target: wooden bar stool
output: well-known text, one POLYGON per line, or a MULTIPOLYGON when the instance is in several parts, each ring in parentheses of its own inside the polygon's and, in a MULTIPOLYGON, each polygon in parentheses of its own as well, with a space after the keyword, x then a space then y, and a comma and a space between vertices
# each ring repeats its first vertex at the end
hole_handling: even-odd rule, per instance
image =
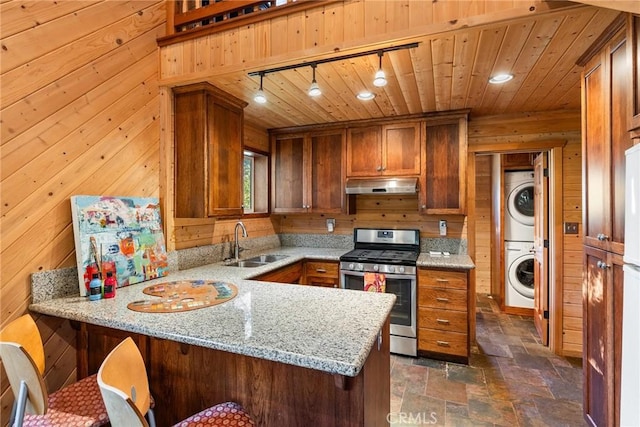
MULTIPOLYGON (((150 394, 146 370, 142 356, 134 341, 129 336, 119 344, 104 360, 98 372, 97 381, 101 392, 113 427, 149 427, 143 415, 149 410, 150 394)), ((255 426, 254 422, 239 404, 232 402, 225 402, 206 409, 177 424, 178 427, 217 426, 238 427, 255 426)))
POLYGON ((15 398, 10 421, 10 426, 76 426, 95 427, 108 424, 109 420, 96 379, 96 375, 90 376, 48 395, 42 375, 45 368, 44 349, 40 333, 31 316, 27 314, 13 321, 0 332, 0 355, 15 398))

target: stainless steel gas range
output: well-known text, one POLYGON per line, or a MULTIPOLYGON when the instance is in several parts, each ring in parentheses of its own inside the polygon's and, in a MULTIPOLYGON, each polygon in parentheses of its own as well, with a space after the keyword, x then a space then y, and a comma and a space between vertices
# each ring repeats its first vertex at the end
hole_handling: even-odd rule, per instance
POLYGON ((340 279, 341 287, 347 289, 364 290, 366 282, 374 278, 379 282, 385 282, 386 293, 392 293, 396 295, 396 302, 391 312, 390 327, 391 340, 390 345, 390 352, 412 356, 417 356, 417 324, 416 317, 417 303, 416 299, 417 295, 416 264, 419 253, 420 241, 419 230, 411 229, 381 229, 355 228, 354 233, 354 239, 355 249, 343 255, 340 259, 340 279))

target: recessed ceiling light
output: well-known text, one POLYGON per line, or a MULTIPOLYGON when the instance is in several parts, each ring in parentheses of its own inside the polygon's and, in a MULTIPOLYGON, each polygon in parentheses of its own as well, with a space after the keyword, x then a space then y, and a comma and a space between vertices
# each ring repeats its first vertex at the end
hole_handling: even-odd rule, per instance
POLYGON ((361 100, 371 100, 375 98, 375 94, 369 91, 365 90, 357 94, 357 98, 361 100))
POLYGON ((506 74, 498 74, 494 76, 489 79, 489 83, 495 84, 499 84, 504 83, 514 78, 513 74, 509 74, 505 73, 506 74))

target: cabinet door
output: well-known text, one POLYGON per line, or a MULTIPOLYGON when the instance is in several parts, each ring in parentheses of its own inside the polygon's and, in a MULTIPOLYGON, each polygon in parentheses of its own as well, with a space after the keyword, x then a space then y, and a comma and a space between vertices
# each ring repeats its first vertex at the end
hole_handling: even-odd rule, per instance
POLYGON ((238 216, 242 214, 243 189, 242 184, 242 169, 243 153, 242 149, 243 129, 242 110, 229 107, 218 103, 211 95, 208 99, 209 123, 208 129, 209 137, 209 150, 208 215, 213 217, 232 216, 238 216))
POLYGON ((419 175, 421 158, 420 151, 420 122, 414 122, 412 123, 386 125, 382 127, 382 171, 383 175, 395 176, 404 175, 419 175))
POLYGON ((277 213, 306 212, 307 206, 307 201, 305 197, 305 187, 306 183, 305 172, 305 145, 304 136, 298 135, 296 136, 279 136, 274 139, 272 145, 272 212, 277 213))
POLYGON ((583 288, 583 345, 584 413, 591 425, 598 426, 618 425, 620 380, 621 328, 622 298, 623 280, 622 261, 621 256, 585 245, 584 249, 585 265, 585 284, 583 288))
POLYGON ((372 126, 374 127, 354 128, 348 130, 346 163, 348 177, 358 177, 379 176, 382 171, 381 136, 381 130, 380 126, 372 126))
POLYGON ((466 182, 466 161, 467 153, 466 130, 466 119, 462 119, 452 123, 427 125, 426 130, 424 155, 425 159, 421 177, 420 200, 421 213, 432 214, 460 214, 465 212, 466 182))
POLYGON ((630 68, 633 72, 632 79, 631 95, 629 100, 630 116, 629 128, 632 132, 634 137, 640 137, 640 16, 629 14, 627 24, 627 34, 629 57, 631 61, 630 68))
POLYGON ((608 47, 588 63, 584 73, 583 90, 583 168, 585 189, 584 193, 584 240, 585 244, 622 254, 624 249, 624 223, 625 163, 624 152, 633 144, 627 129, 627 120, 622 118, 629 116, 629 95, 630 75, 626 52, 626 44, 622 33, 617 35, 608 47))
POLYGON ((345 202, 343 149, 345 137, 344 129, 336 132, 310 135, 311 159, 309 163, 311 184, 307 200, 311 200, 310 206, 311 212, 322 213, 339 213, 343 212, 345 202))
POLYGON ((204 90, 184 93, 175 94, 174 104, 175 108, 175 182, 174 186, 175 202, 175 217, 182 218, 206 218, 206 189, 207 179, 204 166, 208 152, 205 139, 206 125, 206 96, 204 90))

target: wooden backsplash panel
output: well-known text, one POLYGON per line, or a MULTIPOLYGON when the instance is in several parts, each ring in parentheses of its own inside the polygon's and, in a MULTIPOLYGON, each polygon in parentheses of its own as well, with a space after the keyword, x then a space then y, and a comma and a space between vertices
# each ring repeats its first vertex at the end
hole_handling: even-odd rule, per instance
MULTIPOLYGON (((26 311, 31 300, 30 275, 34 271, 76 266, 69 197, 75 194, 103 194, 149 196, 159 196, 159 113, 157 37, 164 35, 165 5, 162 0, 147 1, 93 2, 3 2, 0 6, 1 31, 3 48, 0 52, 1 81, 2 147, 1 167, 2 205, 0 292, 0 323, 2 327, 26 311)), ((47 362, 45 381, 52 391, 75 379, 75 335, 68 322, 62 322, 43 337, 47 362)), ((3 380, 0 401, 2 410, 0 417, 5 423, 14 397, 3 380)), ((37 321, 42 332, 46 329, 45 322, 37 321)))

